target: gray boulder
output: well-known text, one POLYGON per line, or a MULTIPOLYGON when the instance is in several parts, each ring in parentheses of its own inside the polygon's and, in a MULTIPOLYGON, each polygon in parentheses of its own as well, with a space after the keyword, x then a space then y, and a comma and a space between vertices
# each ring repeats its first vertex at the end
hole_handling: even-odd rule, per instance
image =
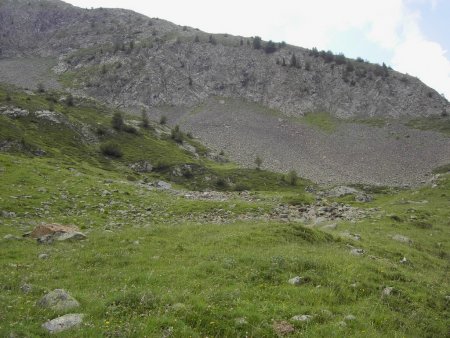
POLYGON ((172 188, 172 185, 171 184, 164 181, 159 181, 155 183, 155 186, 159 189, 164 190, 168 190, 172 188))
POLYGON ((59 312, 69 310, 80 306, 79 302, 75 299, 66 291, 62 289, 56 289, 43 296, 37 303, 37 305, 43 308, 48 308, 59 312))
POLYGON ((136 172, 143 173, 148 173, 152 171, 153 169, 153 167, 149 162, 145 161, 139 161, 130 165, 130 168, 136 172))
POLYGON ((292 321, 305 322, 306 322, 310 321, 313 317, 314 316, 308 315, 296 315, 291 318, 292 321))
POLYGON ((393 240, 404 243, 408 243, 408 244, 412 243, 412 240, 411 239, 407 237, 402 235, 396 234, 397 235, 393 235, 392 238, 393 240))
POLYGON ((288 280, 288 283, 294 285, 299 285, 303 283, 303 278, 299 276, 295 276, 297 277, 294 277, 288 280))
POLYGON ((353 249, 352 248, 350 252, 352 255, 359 256, 360 256, 364 254, 364 250, 360 248, 354 248, 353 249))
POLYGON ((360 192, 356 189, 350 187, 344 186, 338 186, 328 191, 327 195, 331 197, 340 197, 351 194, 359 194, 360 192))
POLYGON ((83 321, 84 314, 68 314, 48 321, 42 325, 42 328, 46 330, 51 334, 57 333, 71 329, 77 327, 81 325, 83 321))
POLYGON ((388 297, 391 296, 394 290, 394 288, 392 287, 387 287, 383 289, 382 294, 382 298, 388 297))

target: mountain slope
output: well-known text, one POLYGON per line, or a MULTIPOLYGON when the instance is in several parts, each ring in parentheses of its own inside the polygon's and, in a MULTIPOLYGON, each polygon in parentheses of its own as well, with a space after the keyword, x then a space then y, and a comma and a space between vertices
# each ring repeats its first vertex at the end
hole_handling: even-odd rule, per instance
POLYGON ((138 112, 145 110, 155 121, 164 115, 172 126, 178 124, 218 151, 225 150, 231 158, 247 166, 252 166, 256 155, 263 157, 263 167, 284 172, 295 169, 304 177, 321 183, 335 182, 392 185, 416 184, 425 181, 433 168, 450 162, 450 140, 446 134, 433 131, 417 131, 410 126, 450 126, 450 106, 446 99, 417 79, 391 70, 386 67, 323 52, 282 44, 271 45, 255 38, 236 37, 223 34, 211 35, 189 27, 181 27, 160 19, 149 18, 131 11, 116 9, 80 9, 59 1, 17 1, 5 0, 0 3, 1 48, 0 75, 3 81, 34 89, 41 82, 45 88, 65 88, 77 96, 92 97, 112 106, 138 112), (327 124, 333 128, 326 130, 310 122, 327 124))
POLYGON ((196 104, 211 95, 217 95, 239 97, 254 101, 296 116, 309 112, 324 110, 338 116, 426 116, 450 113, 448 102, 437 93, 414 78, 374 65, 347 59, 327 53, 318 53, 294 46, 276 45, 265 53, 263 42, 260 49, 255 49, 254 39, 242 38, 224 35, 209 36, 205 33, 187 27, 183 28, 158 19, 150 19, 130 11, 110 9, 81 9, 56 1, 41 1, 35 2, 6 0, 0 6, 0 27, 3 33, 0 41, 4 58, 19 55, 63 56, 58 70, 84 72, 90 74, 77 84, 91 95, 105 99, 115 104, 125 105, 196 104), (295 68, 291 65, 295 53, 295 68))

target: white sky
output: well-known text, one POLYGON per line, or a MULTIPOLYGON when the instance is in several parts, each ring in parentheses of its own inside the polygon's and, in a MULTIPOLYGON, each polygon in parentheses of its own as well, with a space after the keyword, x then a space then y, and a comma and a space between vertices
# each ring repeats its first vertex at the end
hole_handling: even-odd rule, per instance
POLYGON ((446 0, 285 0, 277 2, 260 0, 229 0, 225 2, 202 0, 183 1, 179 0, 148 1, 130 0, 65 0, 70 3, 80 7, 108 7, 127 8, 151 17, 157 17, 168 20, 176 24, 191 26, 210 33, 227 33, 246 36, 261 36, 264 40, 285 41, 290 44, 304 47, 331 50, 336 53, 341 52, 350 57, 359 56, 372 62, 385 62, 397 70, 417 77, 450 99, 450 55, 439 42, 430 40, 421 29, 422 13, 417 9, 428 6, 432 9, 446 0))

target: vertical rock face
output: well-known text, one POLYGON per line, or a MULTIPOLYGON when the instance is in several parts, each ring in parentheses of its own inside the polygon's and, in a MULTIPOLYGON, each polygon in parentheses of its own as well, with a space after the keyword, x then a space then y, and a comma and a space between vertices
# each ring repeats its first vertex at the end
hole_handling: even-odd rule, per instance
POLYGON ((83 92, 114 104, 124 106, 195 105, 214 95, 243 98, 281 111, 289 115, 297 116, 316 111, 327 111, 336 116, 344 117, 359 116, 387 116, 391 117, 444 115, 450 113, 449 103, 439 94, 414 78, 380 66, 283 44, 267 49, 252 49, 252 38, 242 38, 226 35, 215 35, 210 39, 209 34, 187 27, 183 28, 160 19, 150 19, 134 12, 123 10, 97 9, 89 10, 77 8, 59 1, 44 1, 6 0, 0 3, 0 43, 3 57, 30 56, 50 56, 60 58, 60 63, 54 70, 61 74, 74 71, 75 79, 71 84, 83 92), (291 60, 294 54, 296 62, 294 66, 291 60))

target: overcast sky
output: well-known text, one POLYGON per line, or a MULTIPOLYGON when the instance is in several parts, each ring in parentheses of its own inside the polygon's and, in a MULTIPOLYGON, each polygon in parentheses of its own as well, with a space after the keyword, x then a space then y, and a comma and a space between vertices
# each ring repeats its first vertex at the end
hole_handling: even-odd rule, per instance
POLYGON ((304 47, 331 50, 335 53, 343 52, 346 56, 355 58, 359 56, 372 62, 385 63, 397 70, 417 77, 450 99, 450 0, 286 0, 282 1, 232 0, 225 1, 195 0, 186 1, 178 0, 151 1, 147 0, 65 0, 74 5, 87 8, 96 7, 106 7, 127 8, 151 17, 159 17, 180 25, 187 25, 211 33, 227 33, 246 36, 261 36, 263 40, 284 41, 290 44, 304 47))

